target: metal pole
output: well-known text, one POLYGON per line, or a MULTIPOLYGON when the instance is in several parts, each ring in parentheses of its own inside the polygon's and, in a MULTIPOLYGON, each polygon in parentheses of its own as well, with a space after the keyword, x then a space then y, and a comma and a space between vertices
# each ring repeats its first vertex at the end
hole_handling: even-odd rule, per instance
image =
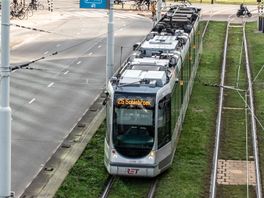
POLYGON ((264 27, 264 21, 263 23, 264 17, 264 8, 262 7, 264 7, 263 3, 264 5, 264 0, 260 0, 256 1, 258 2, 258 17, 259 15, 258 19, 257 23, 258 21, 258 30, 263 32, 264 34, 264 29, 263 25, 264 27))
POLYGON ((157 23, 161 18, 161 8, 162 0, 158 0, 157 3, 157 23))
POLYGON ((114 4, 113 0, 110 0, 109 16, 108 27, 107 47, 106 60, 106 87, 107 85, 109 80, 113 74, 114 56, 114 33, 113 10, 113 4, 114 4))
POLYGON ((2 13, 1 32, 2 30, 1 37, 1 42, 2 52, 1 56, 0 77, 0 135, 0 198, 9 197, 11 196, 11 109, 9 105, 10 74, 9 59, 10 54, 9 43, 10 20, 9 17, 10 11, 9 4, 10 4, 9 0, 2 0, 2 13))
POLYGON ((120 67, 122 63, 122 58, 123 46, 121 46, 120 59, 120 67))

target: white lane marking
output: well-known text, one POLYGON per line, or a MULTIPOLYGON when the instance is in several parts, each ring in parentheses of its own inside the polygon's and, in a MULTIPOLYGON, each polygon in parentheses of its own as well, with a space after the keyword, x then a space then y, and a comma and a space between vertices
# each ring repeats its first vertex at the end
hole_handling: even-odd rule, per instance
POLYGON ((70 72, 68 70, 64 72, 64 75, 68 74, 70 72))
POLYGON ((15 70, 11 71, 11 73, 13 73, 17 71, 18 70, 15 70))
POLYGON ((83 61, 78 61, 77 64, 78 65, 83 61))
POLYGON ((87 55, 91 56, 93 53, 94 52, 91 52, 87 55))
POLYGON ((99 45, 98 48, 101 48, 103 46, 99 45))
POLYGON ((50 83, 47 87, 49 88, 53 86, 54 84, 54 82, 50 83))
POLYGON ((28 102, 28 104, 32 104, 36 99, 37 98, 33 98, 32 100, 28 102))
POLYGON ((45 55, 49 53, 49 51, 47 51, 43 54, 45 55))
POLYGON ((57 44, 56 46, 57 48, 61 46, 61 44, 57 44))

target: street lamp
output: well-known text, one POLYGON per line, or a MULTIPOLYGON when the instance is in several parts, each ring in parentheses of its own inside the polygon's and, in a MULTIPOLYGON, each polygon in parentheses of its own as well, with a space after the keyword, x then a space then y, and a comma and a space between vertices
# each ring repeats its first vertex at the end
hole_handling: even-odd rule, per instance
POLYGON ((10 70, 9 61, 10 51, 9 46, 10 18, 10 4, 9 0, 2 0, 2 6, 1 4, 2 10, 1 31, 1 44, 2 52, 1 56, 0 77, 0 198, 5 198, 11 196, 11 109, 9 104, 10 88, 10 70))

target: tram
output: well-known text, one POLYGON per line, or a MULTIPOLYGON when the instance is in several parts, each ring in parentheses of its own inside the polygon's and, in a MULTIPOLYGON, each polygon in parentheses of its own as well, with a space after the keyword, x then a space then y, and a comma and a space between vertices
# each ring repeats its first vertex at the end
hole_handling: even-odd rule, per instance
POLYGON ((105 152, 104 161, 105 166, 109 174, 115 175, 149 177, 154 177, 168 168, 172 164, 177 142, 191 93, 194 79, 198 65, 200 53, 200 49, 201 31, 199 26, 200 12, 200 8, 181 6, 175 6, 170 9, 153 28, 141 43, 134 46, 134 52, 109 81, 107 87, 106 111, 107 123, 104 152, 105 152))

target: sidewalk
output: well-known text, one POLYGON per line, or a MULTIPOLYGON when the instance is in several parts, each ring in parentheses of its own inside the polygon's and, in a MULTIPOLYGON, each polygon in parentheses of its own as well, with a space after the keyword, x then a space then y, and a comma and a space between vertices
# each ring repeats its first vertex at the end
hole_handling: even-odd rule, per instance
MULTIPOLYGON (((239 8, 239 5, 225 4, 205 4, 195 3, 191 5, 189 5, 195 7, 202 8, 201 15, 202 20, 208 20, 210 17, 210 20, 217 21, 226 21, 231 20, 234 22, 240 22, 242 19, 246 21, 256 21, 258 13, 257 12, 257 5, 249 5, 247 6, 253 16, 249 18, 247 17, 239 17, 241 18, 236 17, 236 13, 239 8)), ((122 4, 116 4, 114 5, 114 9, 119 10, 129 11, 133 11, 137 12, 137 14, 151 18, 151 11, 149 10, 143 11, 135 10, 131 9, 131 5, 133 4, 133 1, 129 1, 122 4)), ((180 3, 174 2, 170 2, 165 5, 169 9, 170 6, 177 5, 181 5, 180 3)), ((166 12, 161 12, 164 13, 166 12)))
POLYGON ((28 19, 20 20, 16 18, 17 19, 10 19, 10 25, 11 23, 10 32, 10 46, 12 50, 25 42, 26 42, 30 40, 37 39, 40 35, 44 33, 48 33, 48 32, 53 30, 51 29, 47 29, 45 26, 48 24, 50 24, 62 19, 65 19, 65 16, 62 15, 58 12, 50 12, 46 10, 40 10, 42 11, 38 11, 34 12, 33 16, 29 17, 28 19))
POLYGON ((129 1, 127 2, 118 4, 114 4, 114 10, 129 11, 137 13, 139 15, 144 16, 150 18, 152 18, 152 15, 150 10, 143 10, 145 11, 141 10, 131 9, 132 5, 135 2, 133 1, 129 1))

